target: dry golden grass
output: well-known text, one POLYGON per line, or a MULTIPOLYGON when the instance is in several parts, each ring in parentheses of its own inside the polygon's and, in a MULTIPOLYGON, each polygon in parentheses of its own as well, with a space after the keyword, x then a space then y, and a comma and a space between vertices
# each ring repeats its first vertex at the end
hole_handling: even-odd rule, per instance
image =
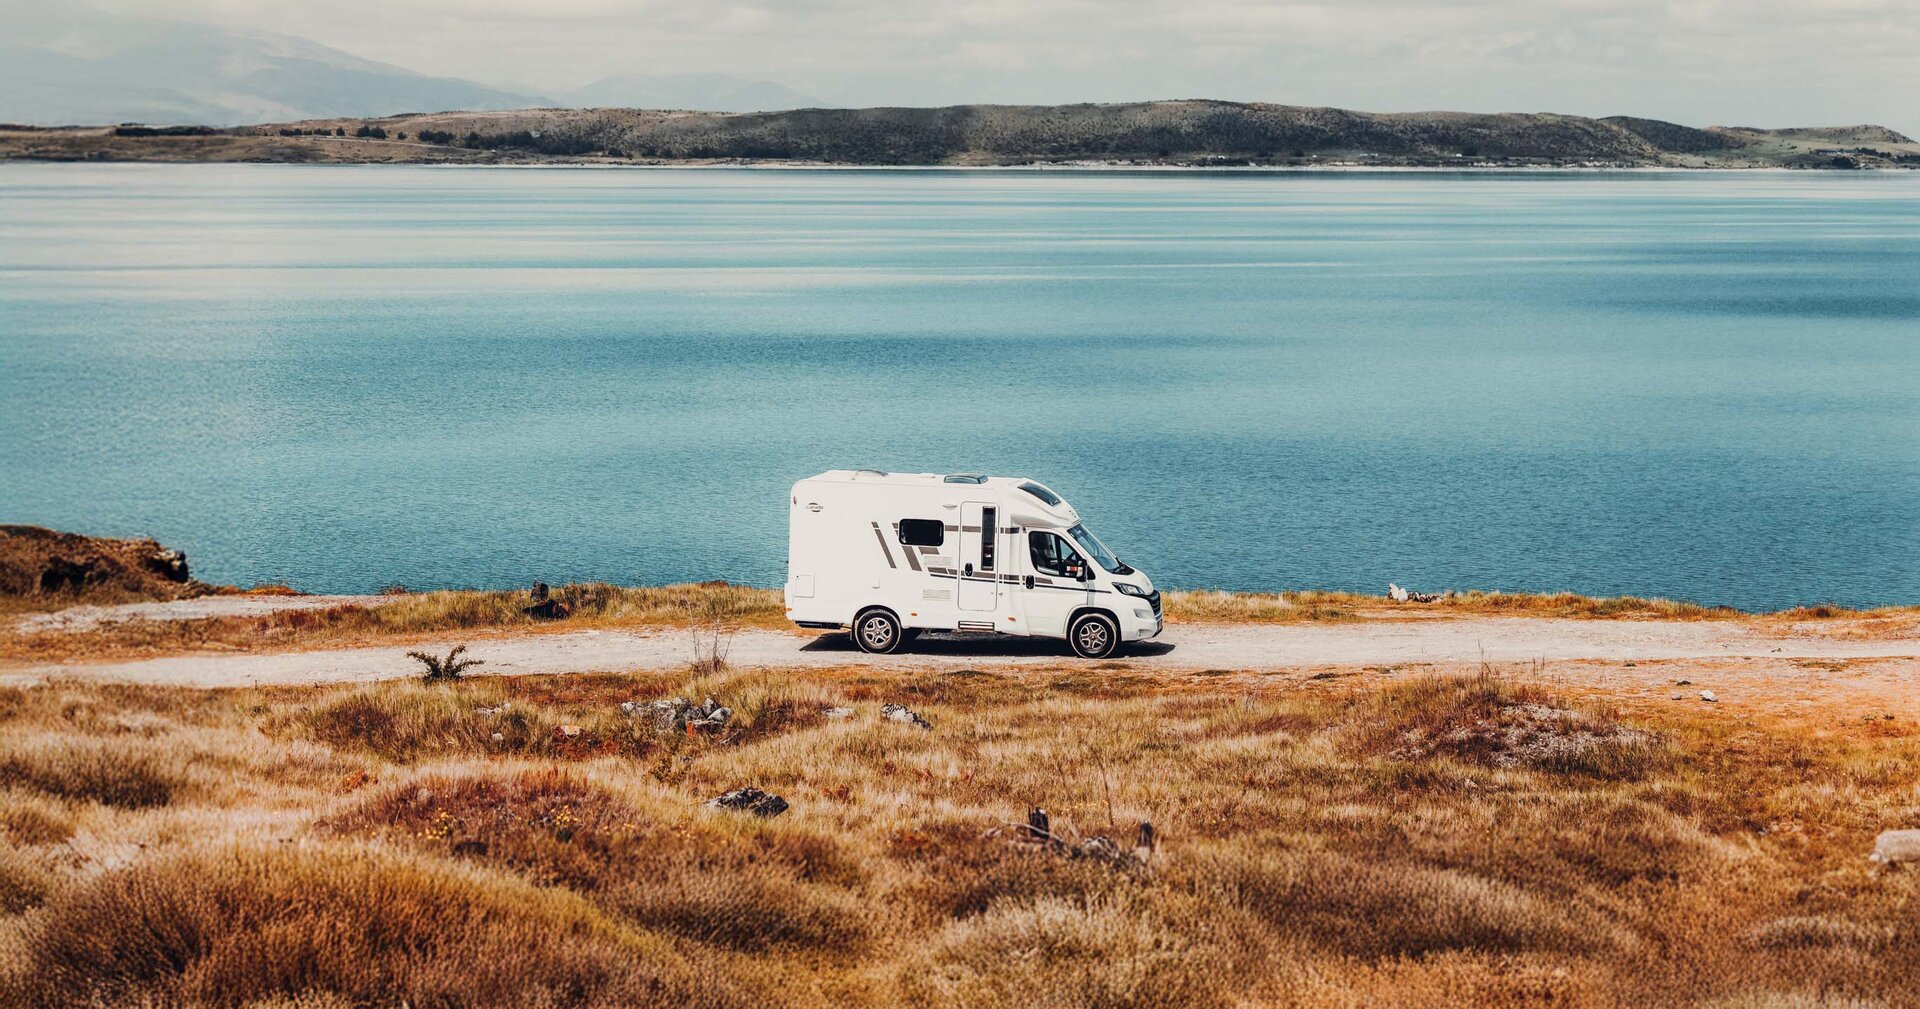
POLYGON ((572 611, 565 620, 539 620, 523 612, 529 601, 525 591, 442 591, 394 594, 377 606, 351 604, 315 609, 293 609, 252 616, 226 616, 187 620, 133 620, 95 626, 78 632, 0 629, 0 660, 62 661, 110 657, 133 657, 202 650, 274 650, 400 642, 465 631, 525 632, 538 629, 718 626, 788 627, 780 591, 713 583, 632 588, 595 582, 556 587, 551 593, 572 611))
POLYGON ((210 691, 54 683, 0 692, 0 983, 21 1006, 702 1006, 1226 1007, 1518 1006, 1850 1009, 1907 1005, 1920 982, 1920 873, 1870 874, 1864 857, 1877 830, 1915 825, 1920 725, 1816 710, 1735 717, 1727 708, 1569 696, 1543 684, 1540 672, 1310 681, 1292 677, 1136 677, 1120 671, 731 671, 692 675, 473 678, 455 683, 210 691), (1050 809, 1057 833, 1131 840, 1137 821, 1151 820, 1162 842, 1144 869, 1116 869, 1020 840, 1028 805, 1050 809), (724 736, 659 735, 617 705, 674 695, 713 698, 739 712, 724 736), (702 807, 707 797, 750 783, 786 796, 793 810, 768 821, 702 807), (879 719, 879 701, 902 700, 933 721, 931 732, 879 719), (853 718, 824 718, 828 705, 854 706, 853 718))

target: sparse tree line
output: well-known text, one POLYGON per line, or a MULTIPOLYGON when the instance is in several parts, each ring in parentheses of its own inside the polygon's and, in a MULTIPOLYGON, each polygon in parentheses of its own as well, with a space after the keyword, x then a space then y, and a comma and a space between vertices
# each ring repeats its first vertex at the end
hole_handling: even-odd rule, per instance
MULTIPOLYGON (((290 128, 282 128, 277 131, 280 136, 287 137, 310 136, 322 136, 345 137, 349 135, 344 127, 337 127, 330 129, 322 127, 312 129, 290 128)), ((390 136, 394 139, 403 140, 407 139, 408 134, 401 130, 390 135, 384 128, 370 125, 361 125, 352 133, 352 137, 387 140, 390 136)))

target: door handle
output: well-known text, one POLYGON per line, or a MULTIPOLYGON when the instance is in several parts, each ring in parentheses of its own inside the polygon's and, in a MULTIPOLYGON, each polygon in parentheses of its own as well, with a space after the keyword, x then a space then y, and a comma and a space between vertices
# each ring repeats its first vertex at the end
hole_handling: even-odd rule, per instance
POLYGON ((963 575, 970 578, 974 572, 973 566, 970 562, 964 565, 963 571, 963 575))
POLYGON ((1024 576, 1024 587, 1028 589, 1034 588, 1035 584, 1034 576, 1030 575, 1024 576))

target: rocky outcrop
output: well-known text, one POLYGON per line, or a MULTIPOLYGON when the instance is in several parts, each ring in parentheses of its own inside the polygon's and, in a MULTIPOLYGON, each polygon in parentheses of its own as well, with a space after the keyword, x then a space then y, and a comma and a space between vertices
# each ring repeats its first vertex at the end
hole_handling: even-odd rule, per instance
POLYGON ((204 595, 210 587, 192 580, 185 554, 150 539, 115 539, 92 537, 27 525, 0 525, 0 594, 16 596, 55 596, 81 601, 169 600, 204 595))

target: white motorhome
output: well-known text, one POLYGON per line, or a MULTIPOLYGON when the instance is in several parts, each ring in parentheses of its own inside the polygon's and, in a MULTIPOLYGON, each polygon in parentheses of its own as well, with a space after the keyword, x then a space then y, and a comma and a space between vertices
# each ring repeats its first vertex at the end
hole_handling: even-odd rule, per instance
POLYGON ((1076 654, 1091 658, 1111 656, 1124 642, 1151 639, 1163 629, 1160 595, 1144 574, 1120 562, 1082 523, 1076 510, 1046 486, 1029 479, 976 475, 837 470, 798 481, 791 490, 789 560, 784 600, 789 618, 804 628, 849 628, 856 644, 867 652, 892 653, 923 630, 993 633, 1066 639, 1076 654))

